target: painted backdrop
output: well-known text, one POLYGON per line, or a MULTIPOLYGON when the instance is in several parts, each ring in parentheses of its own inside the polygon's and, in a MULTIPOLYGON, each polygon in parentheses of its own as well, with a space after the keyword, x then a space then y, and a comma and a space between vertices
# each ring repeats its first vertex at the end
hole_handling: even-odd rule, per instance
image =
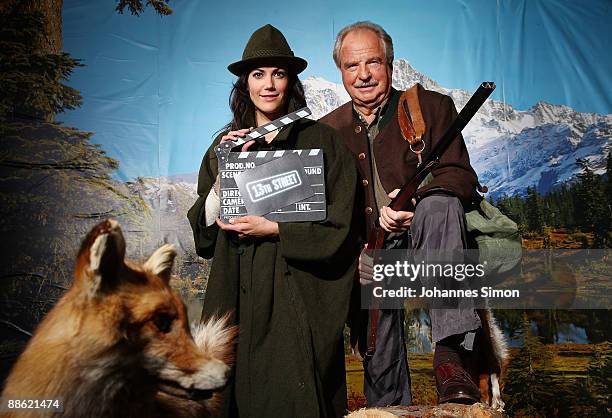
POLYGON ((60 115, 64 124, 94 133, 92 142, 99 143, 109 156, 120 162, 112 177, 130 185, 130 189, 145 200, 152 218, 146 227, 154 230, 153 244, 165 239, 177 242, 187 251, 192 247, 184 216, 195 195, 196 174, 202 157, 217 131, 229 120, 228 97, 234 77, 226 69, 228 64, 239 59, 249 34, 262 25, 272 23, 284 32, 296 54, 310 61, 302 76, 309 105, 318 118, 348 100, 330 53, 336 32, 348 23, 368 19, 383 25, 395 43, 394 86, 405 89, 414 83, 451 95, 459 109, 482 80, 494 80, 498 86, 495 94, 464 131, 475 170, 494 196, 524 194, 527 187, 534 185, 542 193, 573 179, 580 170, 575 160, 585 157, 597 174, 603 173, 612 138, 611 58, 607 50, 611 38, 610 1, 575 2, 554 0, 540 1, 383 1, 375 7, 364 1, 333 1, 286 2, 267 8, 256 2, 221 2, 175 1, 171 16, 160 17, 149 8, 138 18, 117 14, 105 1, 91 2, 65 0, 63 14, 64 49, 87 65, 73 74, 69 83, 83 94, 83 107, 60 115))
MULTIPOLYGON (((318 118, 348 100, 331 57, 335 34, 345 25, 361 20, 372 20, 387 29, 395 42, 394 85, 403 90, 416 82, 451 96, 460 109, 481 81, 495 81, 497 90, 464 131, 473 166, 492 197, 512 215, 522 215, 528 241, 539 245, 596 246, 610 239, 612 116, 612 60, 609 50, 612 34, 610 0, 573 1, 565 0, 429 0, 385 0, 374 3, 361 0, 263 2, 174 0, 170 4, 174 13, 162 17, 149 6, 138 16, 117 13, 112 0, 6 0, 0 4, 0 92, 0 252, 2 259, 0 274, 0 376, 5 373, 38 321, 70 284, 78 245, 90 226, 108 217, 119 219, 127 238, 129 258, 142 259, 166 241, 180 248, 174 284, 189 294, 203 291, 209 264, 195 255, 186 212, 195 200, 197 169, 216 132, 229 120, 228 97, 234 78, 225 67, 238 59, 251 32, 271 22, 283 32, 297 55, 307 59, 310 64, 302 76, 310 108, 318 118)), ((534 312, 524 328, 535 327, 548 341, 609 342, 609 311, 555 312, 534 312), (569 328, 556 328, 563 316, 569 328)), ((410 340, 427 345, 426 319, 416 316, 410 340)), ((500 317, 511 334, 522 322, 510 311, 500 317)), ((608 366, 593 366, 586 374, 609 370, 609 357, 597 357, 608 366)), ((531 350, 527 337, 523 354, 531 350)), ((569 392, 554 399, 570 399, 569 392)), ((530 385, 520 384, 517 394, 530 385)))

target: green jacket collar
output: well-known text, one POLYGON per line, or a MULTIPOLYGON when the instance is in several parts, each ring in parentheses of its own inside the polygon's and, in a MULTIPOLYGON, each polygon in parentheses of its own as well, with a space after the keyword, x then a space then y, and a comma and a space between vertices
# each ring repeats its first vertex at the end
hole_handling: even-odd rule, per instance
MULTIPOLYGON (((400 94, 397 90, 391 87, 390 94, 389 98, 380 111, 382 116, 379 122, 379 130, 382 130, 389 122, 393 118, 397 111, 398 101, 399 103, 400 94)), ((354 106, 352 106, 353 117, 357 120, 361 120, 359 115, 354 106)))

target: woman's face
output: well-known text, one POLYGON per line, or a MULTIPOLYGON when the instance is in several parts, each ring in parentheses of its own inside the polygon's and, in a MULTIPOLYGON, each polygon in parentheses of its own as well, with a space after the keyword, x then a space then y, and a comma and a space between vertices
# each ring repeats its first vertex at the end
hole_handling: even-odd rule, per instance
POLYGON ((256 109, 256 121, 258 126, 262 124, 275 119, 283 115, 285 108, 285 102, 288 94, 287 90, 289 82, 289 77, 286 69, 275 67, 260 67, 253 70, 249 73, 247 81, 250 98, 256 109))

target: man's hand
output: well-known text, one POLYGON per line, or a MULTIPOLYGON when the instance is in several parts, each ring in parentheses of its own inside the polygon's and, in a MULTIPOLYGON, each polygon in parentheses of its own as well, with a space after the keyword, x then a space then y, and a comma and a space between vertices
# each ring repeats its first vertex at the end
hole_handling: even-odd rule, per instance
POLYGON ((372 252, 367 250, 367 243, 364 248, 361 252, 359 258, 359 266, 358 264, 360 284, 364 286, 373 283, 373 259, 372 252))
POLYGON ((262 237, 277 236, 279 233, 278 223, 270 221, 268 219, 258 216, 245 216, 231 219, 229 224, 224 224, 219 218, 215 219, 217 224, 222 230, 238 232, 239 238, 243 238, 247 236, 258 237, 262 237))
MULTIPOLYGON (((381 227, 388 232, 403 232, 408 230, 411 224, 414 212, 402 211, 395 211, 386 206, 381 208, 379 222, 381 227)), ((392 199, 397 196, 399 189, 396 189, 387 195, 392 199)), ((416 200, 412 199, 413 205, 416 205, 416 200)))

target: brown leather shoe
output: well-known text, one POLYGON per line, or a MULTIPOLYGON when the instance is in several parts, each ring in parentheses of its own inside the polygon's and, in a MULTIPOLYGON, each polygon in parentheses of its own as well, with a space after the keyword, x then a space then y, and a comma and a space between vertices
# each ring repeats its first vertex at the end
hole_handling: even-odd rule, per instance
POLYGON ((478 387, 474 382, 472 378, 460 365, 450 362, 441 363, 436 369, 435 374, 438 397, 438 403, 446 403, 451 402, 471 405, 480 401, 480 391, 478 387))

